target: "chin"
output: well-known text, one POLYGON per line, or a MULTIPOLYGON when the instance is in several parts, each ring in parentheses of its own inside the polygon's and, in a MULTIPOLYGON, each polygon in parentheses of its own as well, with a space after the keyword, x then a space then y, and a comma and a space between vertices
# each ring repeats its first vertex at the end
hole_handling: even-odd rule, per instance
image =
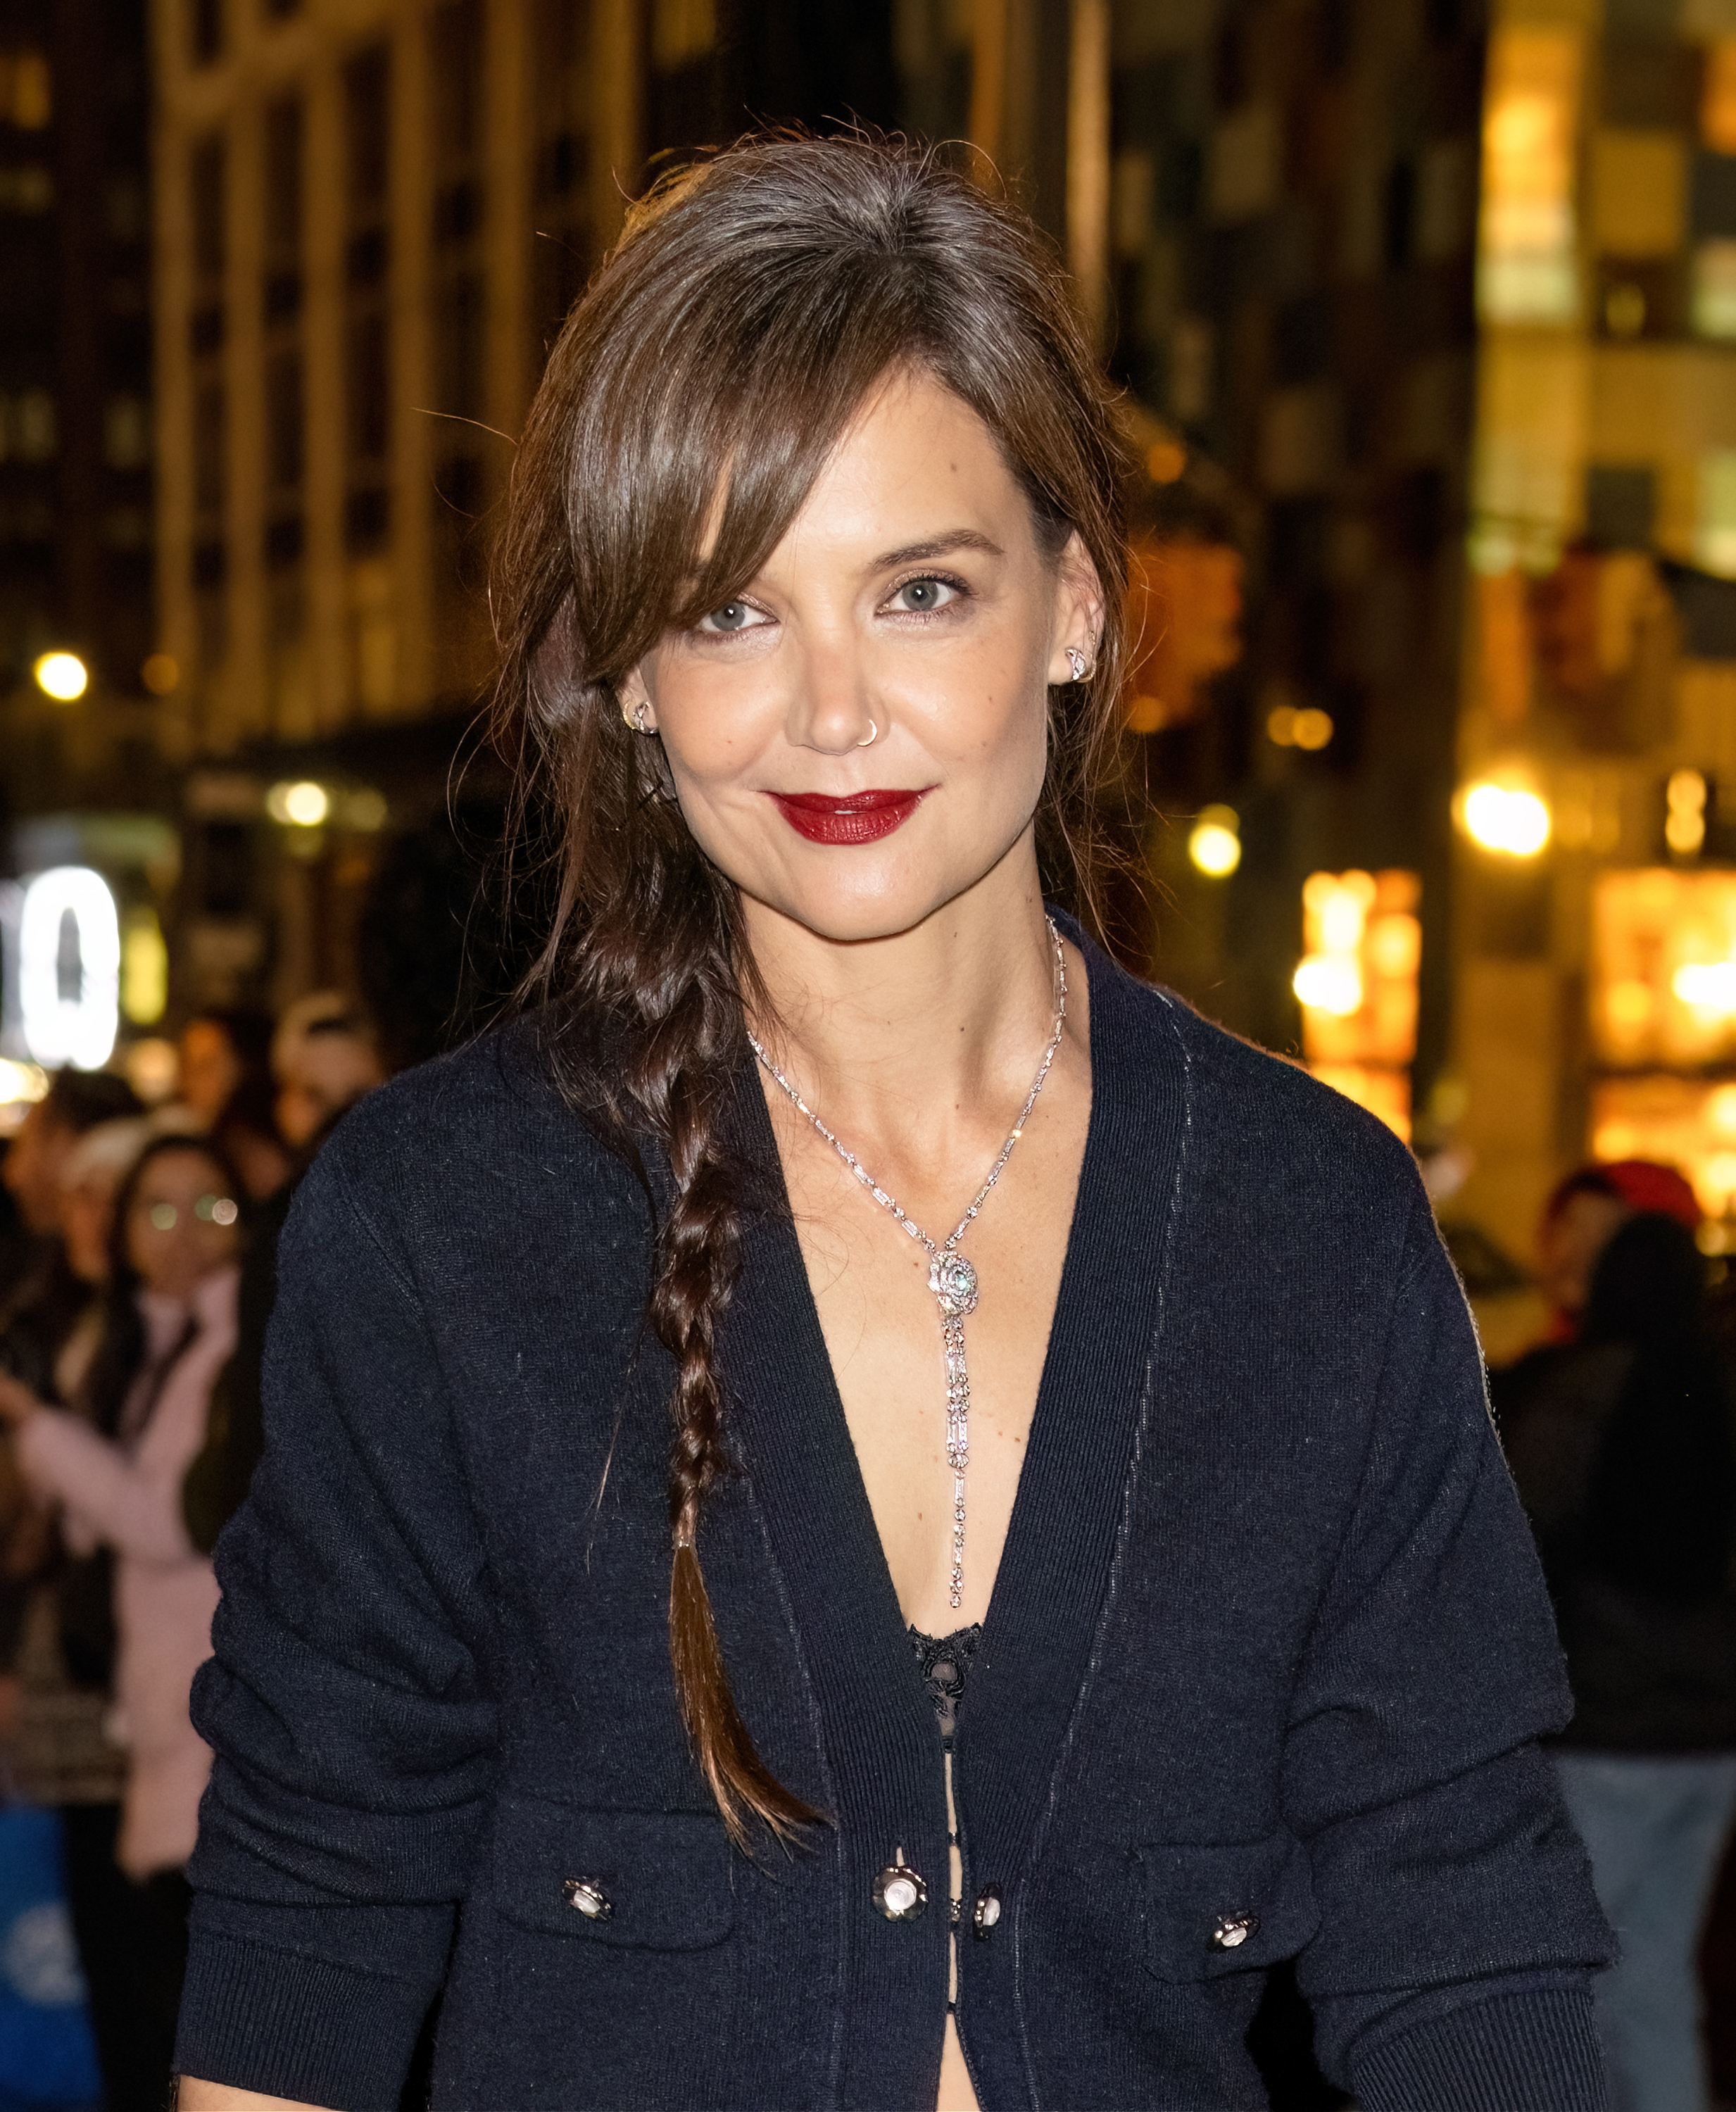
POLYGON ((840 944, 863 944, 902 936, 964 897, 995 872, 1007 853, 1005 850, 985 866, 974 859, 963 870, 941 870, 923 861, 914 871, 908 860, 875 873, 863 870, 804 876, 780 875, 777 885, 760 889, 744 881, 745 895, 825 940, 840 944))

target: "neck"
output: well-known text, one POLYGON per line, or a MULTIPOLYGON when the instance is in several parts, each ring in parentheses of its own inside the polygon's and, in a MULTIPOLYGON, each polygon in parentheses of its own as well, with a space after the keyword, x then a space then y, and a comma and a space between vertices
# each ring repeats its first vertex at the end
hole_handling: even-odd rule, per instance
POLYGON ((982 881, 909 929, 882 939, 841 942, 826 939, 792 919, 750 901, 744 907, 749 945, 770 1002, 770 1017, 752 1022, 772 1059, 835 1127, 873 1134, 890 1122, 907 1131, 913 1108, 964 1113, 1022 1096, 1054 1022, 1054 959, 1029 837, 982 881))

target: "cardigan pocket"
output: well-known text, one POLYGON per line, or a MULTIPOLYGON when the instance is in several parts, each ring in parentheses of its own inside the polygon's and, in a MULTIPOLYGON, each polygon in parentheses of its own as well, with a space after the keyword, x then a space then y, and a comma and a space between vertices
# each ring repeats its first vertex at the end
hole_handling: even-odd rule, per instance
POLYGON ((734 1930, 735 1907, 727 1841, 721 1820, 710 1814, 589 1809, 534 1798, 508 1796, 497 1806, 493 1853, 493 1894, 499 1912, 522 1928, 615 1949, 674 1952, 704 1950, 723 1941, 734 1930))
POLYGON ((1264 1968, 1297 1953, 1310 1940, 1319 1923, 1306 1851, 1293 1836, 1282 1829, 1257 1841, 1232 1844, 1156 1843, 1134 1848, 1148 1972, 1164 1982, 1188 1982, 1264 1968))

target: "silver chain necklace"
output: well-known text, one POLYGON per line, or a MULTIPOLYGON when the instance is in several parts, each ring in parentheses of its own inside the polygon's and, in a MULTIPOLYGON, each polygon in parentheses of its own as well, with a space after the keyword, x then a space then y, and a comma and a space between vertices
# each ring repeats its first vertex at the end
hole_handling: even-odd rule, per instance
POLYGON ((1054 952, 1055 1026, 1022 1110, 990 1172, 952 1233, 938 1245, 873 1179, 857 1158, 805 1103, 798 1090, 750 1031, 747 1038, 759 1063, 799 1112, 839 1154, 857 1181, 931 1256, 927 1286, 940 1306, 946 1374, 946 1455, 955 1480, 950 1603, 955 1610, 962 1604, 965 1527, 965 1477, 968 1459, 969 1387, 963 1322, 978 1304, 978 1281, 973 1264, 955 1249, 1005 1169, 1036 1104, 1061 1040, 1065 1022, 1067 988, 1062 942, 1052 918, 1045 918, 1054 952))

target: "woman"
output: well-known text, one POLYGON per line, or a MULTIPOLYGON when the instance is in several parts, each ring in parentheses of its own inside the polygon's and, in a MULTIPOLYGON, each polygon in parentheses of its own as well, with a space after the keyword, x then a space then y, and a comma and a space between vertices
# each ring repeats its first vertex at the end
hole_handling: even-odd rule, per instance
MULTIPOLYGON (((217 1590, 210 1561, 194 1550, 180 1518, 180 1482, 203 1439, 212 1385, 234 1347, 238 1263, 235 1176, 206 1140, 170 1135, 147 1145, 117 1195, 104 1328, 84 1386, 89 1416, 46 1406, 18 1381, 0 1378, 0 1418, 11 1426, 18 1465, 40 1500, 59 1508, 63 1539, 75 1556, 112 1550, 115 1705, 111 1727, 127 1759, 118 1834, 107 1841, 124 1879, 103 1900, 105 1928, 80 1930, 82 1950, 98 1938, 90 1987, 107 2099, 116 2109, 160 2107, 168 2085, 189 1900, 182 1869, 192 1849, 212 1755, 189 1722, 189 1696, 194 1672, 207 1654, 217 1590)), ((69 1586, 61 1595, 61 1642, 70 1665, 107 1656, 107 1570, 92 1566, 82 1595, 69 1586)))
POLYGON ((1487 1418, 1474 1338, 1406 1154, 1356 1109, 1123 976, 1041 893, 1090 879, 1089 789, 1115 717, 1123 648, 1119 443, 1059 274, 1027 224, 927 158, 865 140, 750 142, 642 207, 557 344, 520 453, 502 562, 502 734, 524 757, 525 798, 556 817, 563 876, 530 1019, 385 1087, 348 1117, 307 1179, 287 1228, 267 1369, 268 1451, 223 1548, 224 1603, 195 1712, 219 1754, 192 1874, 199 1895, 178 2060, 185 2107, 391 2104, 433 1994, 444 1987, 432 2092, 439 2107, 1262 2105, 1243 2037, 1270 1964, 1299 1952, 1325 2062, 1370 2109, 1601 2104, 1588 1982, 1606 1937, 1536 1737, 1567 1713, 1546 1602, 1487 1418))
POLYGON ((1569 1808, 1589 1846, 1598 1896, 1621 1937, 1621 1960, 1598 1987, 1599 2015, 1616 2101, 1624 2112, 1688 2112, 1711 2103, 1702 2045, 1697 1954, 1701 1931, 1736 1806, 1736 1466, 1729 1366, 1706 1326, 1704 1265, 1691 1232, 1675 1218, 1652 1211, 1633 1217, 1608 1242, 1592 1273, 1577 1344, 1532 1357, 1527 1388, 1503 1413, 1503 1431, 1520 1494, 1533 1521, 1557 1608, 1576 1712, 1555 1754, 1569 1808))

